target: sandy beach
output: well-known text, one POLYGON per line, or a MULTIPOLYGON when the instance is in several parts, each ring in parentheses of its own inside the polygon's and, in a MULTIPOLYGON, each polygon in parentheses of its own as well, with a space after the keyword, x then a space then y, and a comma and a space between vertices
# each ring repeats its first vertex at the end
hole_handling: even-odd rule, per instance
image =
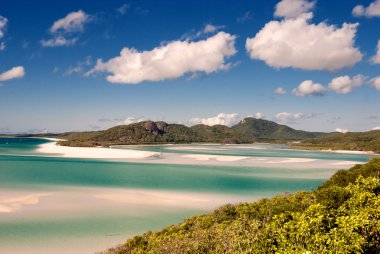
MULTIPOLYGON (((99 147, 70 147, 57 145, 55 141, 40 145, 35 151, 45 156, 90 159, 96 159, 108 161, 123 162, 151 163, 166 164, 191 165, 235 166, 258 167, 269 167, 290 168, 294 170, 308 168, 320 168, 339 169, 343 167, 350 167, 354 165, 364 163, 357 161, 325 160, 320 159, 300 158, 276 157, 263 157, 241 156, 224 155, 202 154, 192 154, 190 150, 186 154, 168 153, 162 153, 139 150, 133 150, 139 146, 130 146, 133 149, 126 149, 125 146, 107 148, 99 147)), ((207 150, 205 146, 202 150, 207 150)), ((191 148, 189 145, 185 148, 191 148)), ((248 145, 243 147, 247 149, 248 145)), ((253 149, 257 149, 255 145, 253 149)), ((171 145, 169 150, 172 150, 171 145)))
MULTIPOLYGON (((111 148, 95 147, 76 147, 60 146, 55 142, 49 142, 39 146, 36 152, 48 154, 53 155, 57 155, 61 157, 74 158, 102 159, 139 159, 152 157, 160 155, 155 152, 132 150, 111 148)), ((54 141, 58 141, 55 139, 48 139, 54 141)))

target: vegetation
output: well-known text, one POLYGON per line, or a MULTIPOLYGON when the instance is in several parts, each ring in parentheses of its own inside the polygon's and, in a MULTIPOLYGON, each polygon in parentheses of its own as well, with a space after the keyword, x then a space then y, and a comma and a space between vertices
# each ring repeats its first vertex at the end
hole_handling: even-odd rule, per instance
POLYGON ((197 125, 190 128, 186 126, 178 124, 168 124, 164 122, 159 122, 146 121, 127 125, 117 126, 104 131, 90 132, 68 133, 60 136, 68 141, 58 142, 62 145, 73 146, 105 146, 119 144, 146 144, 169 143, 196 143, 200 142, 219 143, 231 143, 236 144, 253 142, 253 138, 248 138, 232 129, 226 126, 218 125, 213 126, 197 125))
POLYGON ((251 143, 257 141, 261 142, 280 143, 290 143, 290 148, 297 149, 317 149, 372 151, 376 153, 380 153, 380 130, 365 132, 334 133, 310 132, 293 129, 285 125, 281 125, 271 121, 260 119, 250 118, 246 118, 232 128, 222 125, 209 126, 200 124, 190 127, 178 124, 170 124, 160 121, 156 122, 148 121, 141 122, 128 125, 121 125, 102 131, 80 132, 71 132, 60 134, 27 134, 11 135, 17 137, 52 137, 64 139, 67 141, 60 141, 59 144, 69 146, 105 146, 125 144, 155 144, 178 143, 211 143, 236 144, 251 143))
POLYGON ((104 253, 108 254, 151 253, 313 253, 380 253, 380 159, 373 159, 367 164, 355 166, 349 170, 338 171, 333 177, 313 192, 299 192, 292 195, 286 194, 277 196, 271 199, 262 199, 253 203, 246 203, 235 205, 226 205, 209 214, 191 217, 179 224, 167 227, 159 232, 150 232, 134 237, 118 247, 110 249, 104 253))
POLYGON ((312 138, 326 136, 328 135, 328 133, 316 132, 310 132, 298 130, 293 129, 285 125, 281 125, 271 121, 249 117, 250 118, 246 118, 236 125, 231 128, 249 137, 254 138, 258 140, 263 140, 267 141, 274 140, 300 140, 308 138, 312 138))
POLYGON ((363 132, 359 132, 337 133, 324 137, 303 140, 299 144, 293 145, 293 148, 310 149, 321 149, 344 150, 372 151, 376 153, 380 153, 380 130, 372 130, 374 131, 363 132))

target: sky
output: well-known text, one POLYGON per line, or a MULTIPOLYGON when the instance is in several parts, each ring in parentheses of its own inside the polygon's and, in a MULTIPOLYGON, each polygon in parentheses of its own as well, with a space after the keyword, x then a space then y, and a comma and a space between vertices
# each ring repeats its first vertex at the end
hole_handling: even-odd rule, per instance
POLYGON ((112 1, 41 1, 1 0, 0 5, 0 133, 39 133, 106 129, 112 126, 150 119, 190 125, 200 123, 233 125, 248 116, 270 120, 299 129, 313 131, 366 131, 380 128, 380 0, 311 1, 303 0, 251 0, 231 1, 227 0, 189 1, 166 0, 112 1))

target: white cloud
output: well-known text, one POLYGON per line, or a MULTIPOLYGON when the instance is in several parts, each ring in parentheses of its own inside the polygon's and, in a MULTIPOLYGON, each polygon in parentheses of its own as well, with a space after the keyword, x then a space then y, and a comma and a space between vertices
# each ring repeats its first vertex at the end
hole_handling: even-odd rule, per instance
POLYGON ((206 35, 212 34, 217 32, 226 27, 224 26, 220 26, 209 23, 210 24, 207 24, 200 30, 196 32, 187 33, 182 36, 180 40, 189 41, 197 39, 206 35))
POLYGON ((128 125, 134 123, 143 122, 141 121, 146 121, 147 119, 143 117, 129 117, 125 119, 124 119, 122 123, 123 124, 128 125))
POLYGON ((79 32, 83 31, 84 27, 84 24, 89 21, 90 17, 90 16, 81 10, 78 11, 69 13, 65 17, 58 20, 54 22, 50 30, 51 33, 61 32, 66 33, 79 32))
POLYGON ((62 36, 58 36, 51 39, 45 40, 41 40, 41 45, 44 47, 49 47, 66 46, 71 46, 75 44, 78 38, 66 39, 66 38, 62 36))
MULTIPOLYGON (((4 37, 5 30, 8 23, 8 19, 0 15, 0 39, 4 37)), ((0 45, 0 51, 6 50, 5 49, 6 47, 5 42, 1 42, 0 45)))
POLYGON ((76 73, 77 74, 82 73, 86 67, 92 65, 92 57, 90 56, 88 56, 83 59, 85 60, 79 61, 77 62, 76 66, 71 66, 65 71, 63 75, 66 76, 71 76, 71 75, 76 73))
POLYGON ((380 91, 380 76, 379 76, 377 77, 376 77, 372 79, 371 79, 370 83, 371 81, 372 86, 376 88, 376 90, 380 91))
POLYGON ((336 127, 335 132, 346 133, 350 130, 342 128, 341 128, 337 128, 336 127))
POLYGON ((380 130, 380 126, 377 126, 372 129, 373 130, 380 130))
POLYGON ((71 76, 71 75, 76 73, 79 74, 77 73, 82 73, 83 70, 82 67, 78 66, 74 67, 69 67, 65 72, 63 75, 66 76, 71 76))
POLYGON ((259 119, 265 118, 264 117, 263 113, 259 112, 257 112, 256 114, 255 112, 254 118, 259 119))
POLYGON ((209 33, 213 33, 219 30, 224 28, 224 26, 216 26, 211 24, 207 24, 207 26, 206 24, 203 30, 204 35, 205 34, 209 33))
POLYGON ((284 88, 280 87, 276 88, 274 92, 277 94, 284 95, 282 94, 286 94, 286 90, 284 88))
POLYGON ((310 2, 306 0, 282 0, 276 5, 275 9, 275 13, 274 15, 278 17, 293 18, 300 16, 302 14, 309 12, 309 11, 314 8, 315 2, 310 2))
POLYGON ((355 76, 351 79, 349 76, 345 75, 346 76, 342 76, 332 79, 332 80, 328 85, 329 88, 337 93, 344 94, 350 93, 353 89, 354 88, 362 86, 364 83, 366 78, 362 75, 357 75, 355 76))
POLYGON ((16 66, 18 67, 14 67, 9 70, 4 72, 0 74, 0 81, 5 81, 13 79, 22 78, 25 74, 25 72, 24 67, 20 66, 16 66))
POLYGON ((380 17, 380 0, 375 0, 375 1, 371 3, 368 7, 362 6, 364 5, 359 5, 355 6, 352 12, 353 15, 357 17, 363 16, 370 17, 380 17))
POLYGON ((197 124, 202 124, 211 126, 216 125, 222 125, 231 126, 237 124, 242 118, 236 113, 230 113, 232 114, 226 113, 221 113, 216 116, 207 118, 193 118, 190 120, 190 124, 194 125, 197 124))
POLYGON ((179 78, 187 73, 204 72, 208 74, 221 70, 225 70, 230 68, 231 64, 225 62, 226 58, 233 56, 237 52, 234 45, 236 37, 224 32, 219 33, 204 40, 194 42, 190 41, 174 41, 162 46, 157 47, 150 51, 144 51, 140 52, 132 48, 123 48, 120 55, 105 62, 98 58, 96 66, 85 75, 91 75, 97 72, 107 72, 112 73, 105 78, 112 83, 137 84, 144 81, 156 81, 179 78))
POLYGON ((4 31, 7 25, 8 21, 8 19, 0 15, 0 37, 1 39, 4 35, 4 31))
POLYGON ((122 15, 123 15, 127 12, 130 7, 130 5, 128 4, 123 4, 123 5, 116 9, 116 11, 122 15))
POLYGON ((297 96, 323 96, 325 93, 327 89, 321 84, 317 83, 313 83, 313 81, 311 80, 305 80, 296 88, 292 90, 292 93, 296 95, 297 96))
POLYGON ((377 46, 376 50, 377 49, 376 55, 371 58, 371 62, 375 64, 380 64, 380 40, 378 40, 377 46))
POLYGON ((39 41, 43 47, 73 46, 77 42, 78 38, 73 35, 84 31, 84 25, 91 20, 91 16, 87 14, 81 10, 69 13, 65 17, 55 21, 49 30, 53 37, 50 39, 44 40, 39 41))
POLYGON ((295 113, 286 112, 282 112, 280 113, 279 113, 275 116, 276 120, 280 121, 281 122, 292 123, 296 122, 300 120, 309 119, 313 117, 314 116, 313 114, 295 113))
POLYGON ((350 24, 344 23, 341 28, 322 22, 318 24, 310 24, 312 16, 311 12, 292 19, 285 19, 281 21, 271 21, 264 26, 254 37, 246 39, 246 49, 252 59, 256 59, 264 61, 268 65, 277 68, 283 68, 290 67, 308 70, 322 70, 335 71, 347 67, 351 67, 362 59, 362 55, 358 48, 353 47, 358 24, 350 24))

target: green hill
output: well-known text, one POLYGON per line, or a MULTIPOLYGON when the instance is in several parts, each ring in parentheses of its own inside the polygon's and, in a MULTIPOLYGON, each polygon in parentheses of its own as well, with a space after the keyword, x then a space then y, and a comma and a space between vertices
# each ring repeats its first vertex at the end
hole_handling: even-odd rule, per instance
POLYGON ((243 120, 236 125, 231 128, 249 137, 260 140, 300 140, 310 138, 314 138, 328 135, 327 133, 317 132, 309 132, 300 130, 296 130, 289 127, 285 125, 281 125, 271 121, 261 119, 257 119, 249 117, 243 120))
POLYGON ((349 170, 338 171, 332 178, 313 192, 299 192, 293 195, 285 194, 269 199, 262 199, 253 203, 244 203, 236 205, 226 205, 209 214, 190 217, 179 224, 170 226, 158 232, 150 232, 131 238, 125 243, 103 253, 110 254, 117 254, 148 253, 154 254, 167 253, 175 254, 184 253, 351 253, 380 253, 380 159, 373 159, 367 164, 355 166, 349 170))
POLYGON ((149 121, 145 121, 128 125, 121 125, 103 131, 89 132, 67 133, 60 137, 68 141, 62 141, 58 144, 70 146, 103 146, 119 144, 148 144, 171 143, 199 143, 203 142, 216 143, 231 143, 235 144, 242 143, 252 143, 252 139, 247 137, 226 126, 217 125, 213 126, 197 125, 192 127, 188 127, 184 125, 176 124, 168 124, 161 121, 157 122, 149 121))
POLYGON ((334 133, 334 134, 324 137, 303 140, 300 144, 298 144, 293 148, 312 149, 321 149, 344 150, 372 151, 376 153, 380 153, 380 130, 372 130, 374 131, 362 132, 334 133))
POLYGON ((219 125, 209 126, 201 124, 197 124, 199 125, 192 126, 191 129, 192 130, 202 137, 202 142, 211 143, 217 141, 217 143, 230 143, 234 144, 241 143, 252 143, 253 139, 244 135, 240 133, 235 130, 223 125, 219 125))

